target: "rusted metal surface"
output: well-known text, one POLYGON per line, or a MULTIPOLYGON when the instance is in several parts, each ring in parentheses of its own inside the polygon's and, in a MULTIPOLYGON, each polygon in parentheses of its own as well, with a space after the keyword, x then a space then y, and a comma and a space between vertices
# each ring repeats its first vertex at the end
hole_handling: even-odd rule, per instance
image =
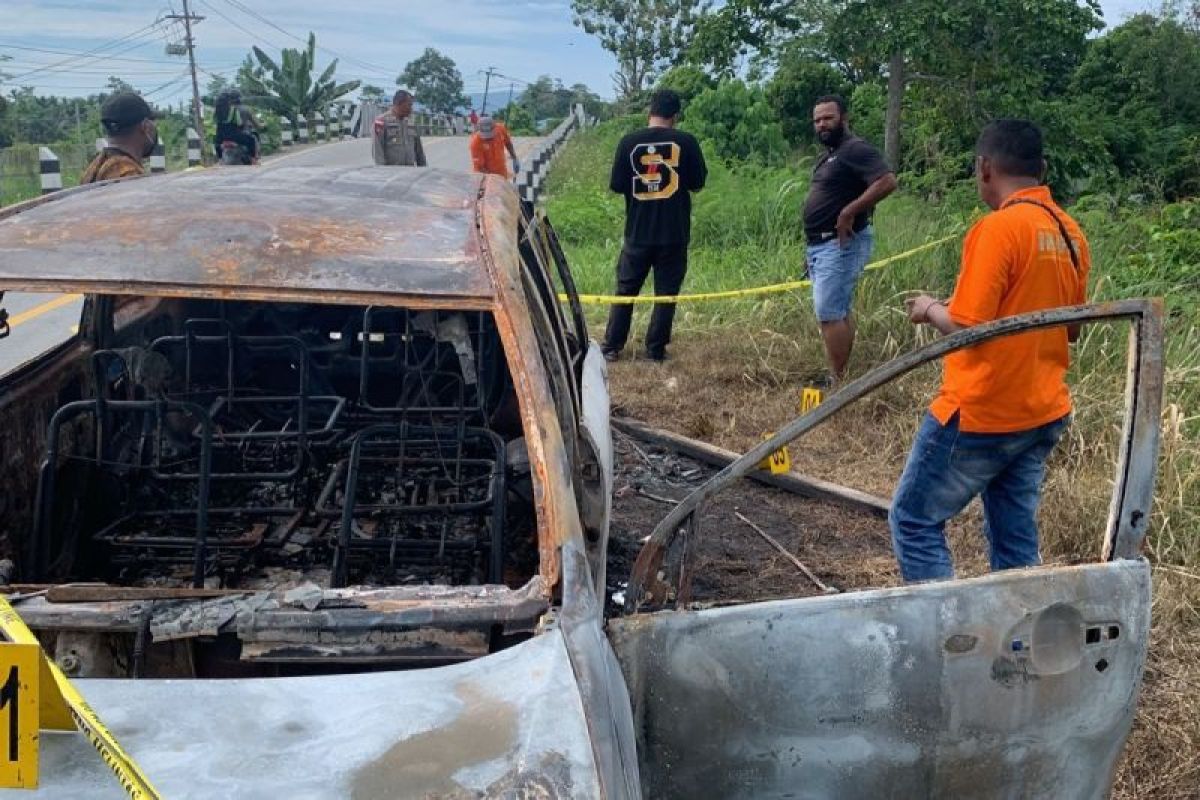
POLYGON ((495 293, 480 263, 475 207, 481 177, 452 171, 361 168, 281 167, 261 170, 215 170, 118 183, 73 193, 54 202, 36 204, 0 218, 0 286, 9 289, 264 298, 322 295, 327 301, 382 294, 485 300, 495 293))
POLYGON ((548 588, 558 584, 561 569, 560 546, 568 539, 582 540, 582 531, 571 485, 570 465, 546 371, 538 346, 520 276, 519 250, 517 246, 519 207, 516 196, 502 180, 495 176, 485 176, 478 218, 484 250, 482 260, 491 275, 496 297, 495 320, 510 363, 523 365, 524 369, 513 369, 513 380, 518 398, 534 480, 534 497, 538 510, 538 531, 541 574, 548 588))
POLYGON ((657 798, 760 798, 764 797, 859 798, 1104 798, 1133 715, 1148 642, 1150 614, 1150 569, 1143 559, 1104 564, 1004 572, 976 579, 686 612, 661 612, 614 619, 608 626, 633 699, 644 795, 657 798))
MULTIPOLYGON (((299 640, 314 640, 324 632, 339 634, 376 629, 404 629, 427 625, 500 627, 510 632, 532 631, 538 618, 549 608, 543 581, 538 575, 518 590, 494 585, 321 589, 311 611, 288 599, 288 590, 249 592, 213 591, 207 601, 233 601, 251 596, 267 601, 250 604, 230 628, 246 641, 253 641, 275 632, 299 640)), ((172 609, 202 604, 180 598, 162 597, 163 591, 193 596, 197 590, 129 589, 79 586, 59 589, 70 598, 65 602, 49 596, 54 590, 13 603, 28 625, 37 630, 71 629, 129 631, 153 600, 155 618, 168 616, 172 609), (87 599, 74 599, 72 589, 87 599)))
POLYGON ((630 578, 625 605, 626 614, 635 611, 644 600, 648 586, 656 579, 682 524, 702 505, 731 483, 756 469, 757 465, 771 453, 801 437, 871 391, 922 365, 983 341, 1030 330, 1072 324, 1127 319, 1132 321, 1130 374, 1123 438, 1112 508, 1103 551, 1105 559, 1137 557, 1149 525, 1157 458, 1163 375, 1162 344, 1163 305, 1159 299, 1133 299, 1094 305, 1065 307, 1016 316, 959 331, 884 364, 843 387, 811 411, 783 425, 775 435, 757 445, 688 496, 657 525, 638 556, 630 578))
MULTIPOLYGON (((553 631, 489 657, 442 668, 354 675, 217 681, 78 681, 81 692, 166 797, 177 798, 394 798, 536 797, 548 800, 601 797, 581 699, 561 632, 553 631)), ((27 795, 42 798, 119 798, 125 795, 81 736, 43 738, 40 789, 27 795)))

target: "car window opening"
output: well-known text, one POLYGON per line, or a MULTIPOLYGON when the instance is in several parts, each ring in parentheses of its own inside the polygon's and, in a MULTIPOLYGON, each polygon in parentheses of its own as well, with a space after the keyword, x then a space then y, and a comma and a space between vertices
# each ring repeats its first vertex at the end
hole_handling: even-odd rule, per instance
POLYGON ((489 652, 506 644, 522 624, 502 626, 496 607, 521 601, 528 634, 545 605, 536 587, 539 566, 532 478, 512 376, 491 312, 170 299, 135 304, 119 298, 117 314, 101 349, 80 358, 84 396, 58 405, 44 434, 37 500, 8 543, 27 542, 23 575, 33 582, 175 589, 271 591, 411 589, 410 603, 456 600, 445 587, 480 587, 460 598, 479 613, 464 611, 450 628, 475 630, 446 647, 398 645, 369 663, 403 664, 407 655, 423 666, 489 652))

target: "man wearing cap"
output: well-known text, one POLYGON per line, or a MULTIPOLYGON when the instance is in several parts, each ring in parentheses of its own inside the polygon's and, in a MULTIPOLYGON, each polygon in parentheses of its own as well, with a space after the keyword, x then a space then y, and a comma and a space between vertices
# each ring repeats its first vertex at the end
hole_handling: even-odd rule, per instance
POLYGON ((82 174, 80 183, 84 184, 146 174, 141 160, 150 156, 158 140, 158 132, 154 120, 157 116, 144 99, 134 92, 124 91, 110 96, 101 106, 101 122, 107 138, 107 146, 95 157, 82 174))
POLYGON ((511 158, 514 173, 520 173, 520 163, 517 157, 512 139, 505 125, 486 115, 479 118, 477 130, 470 138, 469 146, 474 172, 498 175, 506 179, 510 177, 505 149, 511 158))
POLYGON ((425 167, 427 163, 421 140, 409 121, 413 106, 413 95, 407 90, 401 89, 394 93, 391 110, 374 120, 373 151, 374 163, 380 165, 416 166, 425 167))

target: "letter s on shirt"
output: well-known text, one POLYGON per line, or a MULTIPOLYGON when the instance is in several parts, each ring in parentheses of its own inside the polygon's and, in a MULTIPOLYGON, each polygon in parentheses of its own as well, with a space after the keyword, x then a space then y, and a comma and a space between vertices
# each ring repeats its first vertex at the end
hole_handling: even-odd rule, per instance
POLYGON ((642 143, 635 146, 630 153, 630 159, 634 174, 633 178, 632 195, 636 200, 662 200, 672 197, 678 190, 680 182, 676 169, 680 162, 680 148, 678 144, 670 141, 657 143, 642 143))

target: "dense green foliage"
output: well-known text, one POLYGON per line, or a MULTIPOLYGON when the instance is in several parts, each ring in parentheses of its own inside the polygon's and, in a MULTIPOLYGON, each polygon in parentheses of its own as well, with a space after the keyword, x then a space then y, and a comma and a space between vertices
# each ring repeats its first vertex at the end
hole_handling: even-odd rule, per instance
POLYGON ((1060 195, 1070 197, 1099 192, 1177 199, 1194 195, 1200 187, 1200 16, 1169 4, 1160 15, 1139 14, 1104 32, 1097 4, 1084 0, 967 0, 951 4, 928 0, 900 4, 884 0, 821 0, 800 4, 778 0, 730 0, 702 18, 682 60, 658 81, 684 94, 689 126, 712 138, 716 155, 785 164, 791 151, 812 147, 810 117, 813 100, 824 93, 841 93, 850 100, 856 130, 897 154, 895 161, 909 186, 939 198, 970 173, 974 140, 985 121, 1000 116, 1023 116, 1037 121, 1046 133, 1050 183, 1060 195), (773 127, 780 126, 786 146, 780 148, 773 127))
POLYGON ((397 79, 397 84, 410 90, 424 107, 434 112, 453 113, 458 109, 470 103, 465 96, 462 76, 453 60, 435 49, 427 47, 421 56, 409 62, 397 79))
POLYGON ((665 66, 674 63, 691 38, 697 23, 708 6, 707 0, 572 0, 571 7, 575 24, 598 39, 603 47, 615 57, 619 67, 613 77, 617 92, 623 96, 638 95, 648 86, 665 66))
POLYGON ((334 77, 338 61, 334 60, 314 79, 316 39, 311 32, 304 50, 284 48, 278 61, 256 46, 253 53, 264 73, 261 78, 255 75, 239 76, 244 82, 243 88, 248 103, 296 121, 302 117, 309 117, 318 112, 323 112, 336 100, 358 88, 360 81, 337 83, 334 77))

